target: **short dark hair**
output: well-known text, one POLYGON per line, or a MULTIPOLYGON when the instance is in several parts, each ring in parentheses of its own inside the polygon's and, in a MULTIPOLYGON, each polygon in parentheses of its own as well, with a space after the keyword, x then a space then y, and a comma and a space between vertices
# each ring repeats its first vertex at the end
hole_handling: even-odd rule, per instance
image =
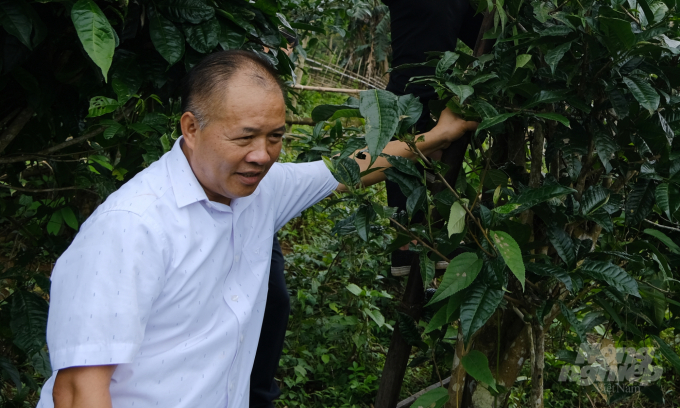
POLYGON ((190 112, 197 118, 200 128, 204 128, 208 122, 205 105, 218 91, 222 90, 237 73, 244 71, 258 85, 265 87, 277 86, 285 99, 285 88, 276 71, 271 64, 260 57, 255 52, 243 50, 227 50, 213 53, 207 56, 189 71, 183 79, 181 89, 181 103, 182 113, 190 112))

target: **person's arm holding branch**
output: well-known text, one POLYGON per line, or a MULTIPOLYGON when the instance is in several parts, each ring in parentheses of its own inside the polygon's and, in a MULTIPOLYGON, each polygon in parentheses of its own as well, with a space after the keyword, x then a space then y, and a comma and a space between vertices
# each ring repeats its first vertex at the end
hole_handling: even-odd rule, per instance
MULTIPOLYGON (((427 155, 438 150, 445 149, 454 141, 461 137, 465 132, 474 130, 478 127, 478 122, 466 121, 446 108, 442 113, 435 127, 431 130, 421 135, 416 136, 416 140, 421 140, 416 145, 423 154, 427 155)), ((382 152, 383 154, 395 156, 400 156, 412 160, 416 158, 416 154, 408 147, 407 143, 399 141, 392 141, 386 145, 382 152)), ((369 186, 385 180, 385 176, 383 171, 375 171, 365 176, 361 179, 364 186, 369 186)), ((361 173, 368 169, 371 161, 370 156, 367 152, 360 150, 364 154, 363 158, 357 158, 355 153, 351 156, 359 165, 361 173)), ((378 167, 387 168, 392 166, 384 157, 378 157, 375 161, 372 167, 378 167)), ((345 185, 341 184, 337 187, 337 191, 349 191, 345 185)))

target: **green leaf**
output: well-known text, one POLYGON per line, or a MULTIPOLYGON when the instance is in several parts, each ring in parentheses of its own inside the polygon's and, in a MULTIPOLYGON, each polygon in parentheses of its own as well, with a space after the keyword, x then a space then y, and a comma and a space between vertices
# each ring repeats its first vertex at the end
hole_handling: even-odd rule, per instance
POLYGON ((486 384, 495 391, 497 391, 496 387, 496 383, 489 367, 489 363, 487 358, 480 350, 473 350, 461 358, 461 362, 467 373, 469 374, 478 381, 486 384))
POLYGON ((56 236, 60 231, 63 224, 63 218, 60 210, 54 212, 48 222, 46 229, 48 233, 56 236))
POLYGON ((677 371, 680 373, 680 358, 675 352, 672 347, 671 347, 666 343, 659 337, 655 335, 650 335, 656 341, 659 346, 660 350, 663 355, 671 364, 675 369, 677 371))
POLYGON ((640 178, 635 184, 627 199, 625 206, 625 220, 627 225, 639 225, 647 216, 652 210, 655 198, 654 184, 652 180, 640 178))
POLYGON ((574 266, 576 261, 576 249, 573 242, 566 232, 557 226, 554 226, 547 229, 548 238, 560 257, 565 263, 570 268, 574 266))
POLYGON ((581 343, 583 344, 587 342, 586 331, 582 323, 578 319, 572 310, 569 309, 562 301, 558 301, 561 311, 565 318, 570 324, 579 337, 581 343))
POLYGON ((592 213, 599 209, 603 206, 608 202, 610 196, 610 192, 605 189, 601 186, 597 185, 598 186, 591 186, 583 195, 580 202, 580 208, 581 214, 587 215, 592 213))
POLYGON ((61 211, 62 217, 68 226, 77 231, 78 229, 79 224, 75 215, 70 207, 64 207, 61 211))
POLYGON ((487 73, 485 74, 481 74, 474 77, 468 84, 468 85, 473 86, 477 84, 485 82, 491 79, 499 77, 498 76, 498 75, 494 73, 487 73))
POLYGON ((279 3, 275 0, 255 0, 254 6, 262 11, 267 14, 272 16, 276 15, 280 8, 279 3))
POLYGON ((495 246, 499 251, 508 267, 518 279, 521 284, 523 291, 525 286, 525 267, 519 246, 515 240, 508 234, 502 231, 489 231, 490 236, 494 242, 495 246))
POLYGON ((483 265, 483 261, 477 257, 474 253, 467 252, 456 256, 449 264, 438 288, 428 304, 433 304, 446 298, 470 286, 479 274, 483 265))
POLYGON ((571 47, 572 41, 565 43, 561 44, 551 49, 546 53, 545 58, 546 63, 550 66, 552 74, 554 75, 557 66, 560 60, 562 59, 566 52, 568 52, 571 47))
POLYGON ((466 211, 457 200, 451 207, 449 218, 447 225, 448 236, 451 237, 451 235, 456 234, 463 232, 465 225, 465 221, 466 211))
POLYGON ((425 335, 426 334, 438 329, 444 325, 448 323, 447 316, 447 309, 448 305, 445 304, 436 312, 429 322, 424 331, 425 335))
POLYGON ((352 293, 357 296, 359 296, 363 290, 358 286, 355 284, 351 283, 346 286, 346 289, 352 293))
POLYGON ((73 6, 71 10, 71 18, 73 22, 77 33, 83 47, 88 55, 92 60, 101 70, 105 81, 107 81, 108 72, 111 65, 115 47, 115 34, 107 18, 97 4, 91 0, 78 0, 73 6))
POLYGON ((246 33, 239 29, 234 30, 229 23, 220 20, 220 34, 218 40, 219 44, 224 50, 239 49, 245 43, 246 39, 246 33))
POLYGON ((90 104, 87 117, 98 117, 114 111, 120 107, 120 103, 113 99, 102 96, 95 96, 90 100, 90 104))
MULTIPOLYGON (((356 113, 356 117, 361 117, 361 113, 356 111, 358 107, 350 105, 345 104, 343 105, 318 105, 312 110, 311 117, 314 122, 332 121, 339 118, 334 116, 336 112, 343 111, 349 111, 353 114, 356 113)), ((344 115, 339 117, 345 117, 344 115)))
POLYGON ((533 116, 549 120, 556 121, 562 124, 567 127, 570 127, 570 123, 568 119, 563 116, 563 115, 555 113, 534 113, 533 116))
POLYGON ((531 61, 532 56, 529 54, 519 54, 521 55, 517 55, 516 60, 515 69, 524 67, 525 65, 531 61))
POLYGON ((381 314, 379 310, 378 310, 366 308, 362 311, 367 315, 379 326, 377 327, 382 327, 385 323, 385 319, 383 315, 381 314))
POLYGON ((446 71, 451 68, 452 65, 458 60, 459 56, 456 52, 446 51, 437 65, 435 70, 435 74, 437 77, 444 78, 446 77, 446 71))
POLYGON ((360 177, 360 169, 356 161, 350 158, 342 158, 344 159, 335 160, 333 165, 334 169, 332 172, 336 180, 348 187, 353 187, 359 184, 361 180, 360 177))
POLYGON ((24 1, 20 0, 5 0, 0 2, 0 26, 3 26, 7 32, 15 37, 28 48, 32 50, 45 36, 41 33, 44 29, 43 24, 32 7, 24 1))
POLYGON ((412 94, 398 96, 398 102, 399 114, 401 122, 400 126, 399 133, 405 133, 413 126, 417 123, 421 116, 423 108, 423 106, 418 97, 416 97, 412 94))
POLYGON ((426 251, 420 253, 419 259, 420 261, 420 270, 423 281, 423 286, 428 287, 430 282, 431 282, 435 275, 436 270, 435 269, 435 262, 429 259, 428 255, 426 251))
POLYGON ((641 106, 648 110, 650 114, 658 108, 660 101, 660 96, 648 82, 638 77, 623 77, 624 82, 635 98, 639 102, 641 106))
POLYGON ((188 22, 193 24, 197 24, 212 19, 215 15, 215 9, 201 0, 165 0, 159 3, 158 2, 158 7, 170 20, 181 23, 188 22))
POLYGON ((499 115, 496 109, 486 101, 477 98, 473 98, 470 103, 476 112, 483 118, 491 118, 499 115))
POLYGON ((460 313, 461 327, 464 337, 464 341, 467 343, 473 334, 482 327, 495 311, 503 297, 503 290, 494 289, 481 282, 476 282, 465 292, 465 296, 463 302, 460 307, 460 313))
POLYGON ((537 275, 542 276, 554 277, 558 280, 565 284, 566 289, 572 292, 573 290, 573 284, 570 276, 565 269, 550 264, 536 263, 531 262, 526 264, 526 269, 531 272, 537 275))
POLYGON ((575 192, 575 190, 559 184, 546 184, 542 186, 534 189, 529 188, 525 190, 516 197, 513 203, 519 204, 523 205, 523 209, 529 208, 548 200, 569 194, 575 192))
POLYGON ((661 231, 650 229, 645 229, 643 232, 656 238, 668 247, 672 252, 680 255, 680 248, 674 241, 661 231))
POLYGON ((640 296, 637 283, 627 272, 620 267, 608 261, 599 261, 587 259, 581 264, 580 270, 582 273, 596 279, 604 281, 622 293, 632 295, 639 298, 640 296))
POLYGON ((439 387, 429 391, 424 394, 414 401, 411 406, 414 408, 442 408, 449 398, 448 392, 446 388, 439 387))
POLYGON ((674 214, 680 209, 680 190, 677 185, 670 183, 663 183, 656 187, 655 196, 657 205, 665 212, 668 218, 672 220, 674 218, 674 214))
POLYGON ((367 242, 370 229, 370 222, 374 213, 373 212, 372 206, 363 204, 357 211, 355 215, 354 222, 358 234, 361 239, 367 242))
POLYGON ((528 109, 541 104, 546 104, 564 101, 566 97, 567 91, 563 90, 558 91, 554 91, 542 90, 527 101, 522 107, 528 109))
POLYGON ((423 209, 426 198, 426 186, 420 186, 407 198, 406 207, 408 215, 411 217, 419 210, 423 209))
POLYGON ((573 31, 570 27, 562 25, 554 25, 556 26, 549 27, 539 32, 541 37, 550 36, 561 36, 559 37, 565 36, 573 32, 573 31))
POLYGON ((636 39, 629 22, 621 19, 600 16, 598 19, 600 26, 600 28, 605 35, 603 37, 608 48, 614 51, 621 49, 631 49, 636 43, 636 39))
POLYGON ((419 171, 413 161, 400 156, 388 156, 387 161, 395 168, 399 171, 412 176, 422 179, 423 175, 421 171, 419 171))
POLYGON ((605 134, 601 132, 596 132, 594 136, 594 143, 599 157, 608 173, 612 170, 612 165, 611 167, 610 161, 614 156, 619 149, 619 148, 615 141, 611 138, 605 134))
POLYGON ((12 363, 9 359, 3 356, 0 356, 0 375, 5 381, 10 380, 14 383, 16 387, 18 392, 22 391, 22 386, 21 376, 18 370, 12 363))
POLYGON ((149 8, 148 16, 149 20, 149 31, 151 40, 155 48, 170 65, 173 65, 181 59, 185 51, 185 40, 180 30, 170 21, 163 17, 160 13, 156 12, 153 8, 149 8))
POLYGON ((43 350, 39 351, 31 356, 31 364, 36 371, 44 378, 47 379, 51 377, 53 373, 48 354, 43 350))
POLYGON ((333 122, 334 121, 341 118, 361 118, 361 114, 359 110, 360 109, 341 109, 336 111, 335 111, 332 116, 327 120, 333 122))
POLYGON ((504 122, 508 119, 518 114, 516 113, 506 113, 490 118, 484 118, 481 123, 478 127, 475 134, 478 134, 480 131, 491 127, 504 122))
POLYGON ((182 27, 187 41, 192 48, 201 53, 205 54, 209 53, 217 46, 221 28, 217 19, 212 19, 196 25, 188 24, 184 24, 182 27))
POLYGON ((623 93, 620 89, 616 88, 608 92, 608 96, 616 115, 620 119, 624 119, 629 113, 629 105, 628 101, 623 93))
POLYGON ((317 26, 303 23, 295 22, 290 23, 290 25, 293 28, 301 30, 305 30, 319 33, 325 35, 326 33, 325 29, 321 26, 317 26))
POLYGON ((46 332, 48 305, 46 301, 40 297, 32 293, 22 290, 16 290, 12 296, 12 305, 10 315, 10 327, 14 335, 14 344, 27 354, 32 355, 42 350, 46 343, 46 332))
POLYGON ((472 86, 466 85, 455 84, 447 80, 446 85, 455 95, 459 97, 459 103, 462 105, 466 99, 474 93, 474 89, 472 86))
POLYGON ((384 90, 375 89, 360 92, 360 110, 362 115, 366 121, 366 132, 365 137, 371 157, 371 166, 395 133, 396 133, 399 122, 397 97, 390 92, 384 90))

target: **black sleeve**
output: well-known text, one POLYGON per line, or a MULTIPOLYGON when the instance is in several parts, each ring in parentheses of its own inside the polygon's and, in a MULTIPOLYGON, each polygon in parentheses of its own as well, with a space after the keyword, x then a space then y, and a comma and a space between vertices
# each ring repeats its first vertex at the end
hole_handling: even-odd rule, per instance
POLYGON ((459 34, 459 39, 473 50, 483 21, 483 14, 481 13, 475 15, 476 10, 471 6, 469 4, 462 21, 461 28, 459 34))

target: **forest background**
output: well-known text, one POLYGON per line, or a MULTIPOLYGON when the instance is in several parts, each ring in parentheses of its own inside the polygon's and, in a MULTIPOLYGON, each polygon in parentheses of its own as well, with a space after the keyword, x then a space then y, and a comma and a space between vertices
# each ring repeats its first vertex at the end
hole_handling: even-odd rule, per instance
POLYGON ((91 212, 114 190, 164 154, 179 135, 178 80, 205 54, 223 49, 248 48, 269 59, 286 79, 313 86, 312 62, 341 67, 348 75, 376 80, 334 84, 345 88, 372 89, 351 96, 290 89, 288 130, 281 161, 326 160, 338 178, 355 187, 348 195, 320 203, 280 231, 293 310, 279 373, 283 391, 280 407, 386 407, 435 383, 443 384, 422 396, 416 405, 436 407, 543 406, 676 406, 680 381, 680 303, 677 295, 680 261, 680 143, 679 6, 675 0, 540 1, 482 0, 473 4, 486 19, 476 48, 459 47, 458 52, 432 53, 425 64, 436 68, 433 76, 413 79, 435 86, 442 102, 432 106, 435 115, 445 106, 482 124, 476 134, 466 136, 465 157, 448 152, 440 162, 420 161, 435 178, 434 182, 408 163, 393 159, 389 175, 409 196, 408 212, 399 214, 387 207, 383 186, 362 189, 348 153, 365 146, 374 157, 394 134, 413 146, 411 127, 420 114, 419 102, 377 90, 374 83, 385 81, 390 69, 389 11, 378 0, 278 0, 50 1, 0 0, 0 261, 0 406, 34 407, 42 383, 51 373, 45 340, 50 268, 91 212), (419 258, 408 278, 392 277, 389 270, 389 251, 410 241, 419 258), (297 30, 301 41, 290 59, 276 50, 285 44, 279 26, 297 30), (585 366, 621 372, 622 378, 585 377, 574 369, 585 366), (611 346, 615 355, 579 348, 581 344, 611 346), (435 272, 434 262, 444 257, 452 263, 443 275, 435 272), (410 224, 410 217, 419 209, 428 215, 424 224, 410 224))

